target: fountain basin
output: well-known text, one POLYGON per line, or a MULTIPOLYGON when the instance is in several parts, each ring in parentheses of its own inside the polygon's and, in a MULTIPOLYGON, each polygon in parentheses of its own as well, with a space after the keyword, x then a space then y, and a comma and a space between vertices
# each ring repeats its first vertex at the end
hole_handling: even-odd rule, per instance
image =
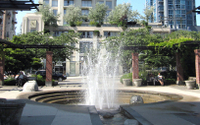
MULTIPOLYGON (((83 105, 85 101, 84 91, 82 90, 55 90, 51 91, 47 91, 29 92, 22 93, 17 97, 20 99, 27 99, 38 102, 43 103, 52 103, 61 104, 80 105, 78 104, 83 105)), ((144 104, 151 103, 163 102, 168 101, 176 101, 182 99, 182 96, 176 95, 177 94, 162 93, 154 92, 142 91, 136 90, 138 91, 128 90, 116 90, 116 99, 115 103, 120 105, 129 104, 130 100, 132 96, 137 95, 141 96, 143 98, 144 104)))

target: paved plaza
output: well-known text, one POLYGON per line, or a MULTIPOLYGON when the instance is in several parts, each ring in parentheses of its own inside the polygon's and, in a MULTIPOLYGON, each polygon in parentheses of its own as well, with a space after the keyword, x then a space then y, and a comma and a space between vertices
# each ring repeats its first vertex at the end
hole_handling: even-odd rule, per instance
MULTIPOLYGON (((143 86, 139 87, 129 86, 125 86, 119 82, 115 82, 120 90, 129 90, 149 92, 162 93, 176 94, 182 96, 183 99, 176 101, 172 101, 148 104, 131 106, 127 105, 121 105, 121 108, 128 112, 133 118, 143 125, 200 125, 200 89, 187 89, 186 86, 171 85, 165 86, 143 86)), ((101 125, 103 124, 100 119, 98 114, 94 106, 80 105, 71 105, 47 104, 35 102, 29 100, 25 100, 26 104, 23 111, 20 123, 20 125, 101 125)), ((60 82, 56 86, 52 87, 39 87, 39 91, 56 90, 81 90, 85 84, 81 82, 82 77, 69 77, 66 81, 60 82)), ((23 87, 9 86, 2 86, 0 89, 0 98, 5 98, 11 100, 20 97, 18 96, 26 93, 22 91, 23 87)))

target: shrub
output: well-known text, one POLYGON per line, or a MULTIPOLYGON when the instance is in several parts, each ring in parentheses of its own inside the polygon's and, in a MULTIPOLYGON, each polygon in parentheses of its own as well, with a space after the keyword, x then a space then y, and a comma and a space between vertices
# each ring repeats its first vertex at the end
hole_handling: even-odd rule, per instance
POLYGON ((15 85, 17 81, 16 80, 16 79, 12 77, 7 77, 9 78, 4 80, 4 85, 15 85))
MULTIPOLYGON (((37 81, 38 86, 44 86, 45 84, 45 77, 44 79, 42 75, 41 77, 40 73, 38 76, 37 74, 36 83, 37 81)), ((56 80, 52 79, 52 85, 55 85, 55 81, 56 80)), ((36 75, 32 75, 32 77, 35 77, 36 75)))
POLYGON ((122 84, 122 80, 125 79, 131 79, 131 84, 132 82, 132 73, 127 73, 129 74, 123 74, 125 75, 121 76, 120 81, 122 84))
POLYGON ((82 21, 78 21, 74 24, 77 26, 81 26, 82 25, 82 21))
POLYGON ((39 87, 40 86, 45 85, 45 80, 41 75, 37 75, 36 81, 39 87))

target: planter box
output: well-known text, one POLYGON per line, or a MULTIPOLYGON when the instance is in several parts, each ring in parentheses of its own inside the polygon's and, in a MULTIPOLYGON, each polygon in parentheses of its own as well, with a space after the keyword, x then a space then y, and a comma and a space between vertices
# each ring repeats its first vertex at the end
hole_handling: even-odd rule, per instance
POLYGON ((194 80, 186 80, 185 83, 187 88, 189 89, 193 89, 197 86, 196 85, 194 80))
POLYGON ((25 102, 20 100, 16 100, 10 101, 3 100, 1 101, 0 102, 0 124, 3 125, 19 125, 19 124, 21 117, 22 112, 25 105, 25 102))
POLYGON ((133 82, 136 87, 138 87, 142 85, 142 79, 134 79, 133 82))
POLYGON ((127 86, 132 86, 131 81, 131 79, 122 79, 124 85, 127 86))

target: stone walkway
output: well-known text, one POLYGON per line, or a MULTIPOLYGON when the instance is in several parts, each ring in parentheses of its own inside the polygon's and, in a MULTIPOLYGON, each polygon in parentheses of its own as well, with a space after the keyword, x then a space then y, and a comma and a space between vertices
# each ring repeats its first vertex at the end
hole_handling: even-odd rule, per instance
MULTIPOLYGON (((148 86, 136 87, 132 86, 126 87, 119 83, 117 83, 119 88, 122 90, 131 90, 138 91, 164 93, 177 94, 183 97, 183 99, 178 101, 173 101, 162 103, 157 103, 141 105, 130 106, 124 105, 120 106, 131 115, 136 120, 143 125, 200 125, 200 89, 194 90, 190 90, 183 86, 174 85, 166 86, 148 86)), ((70 105, 48 104, 33 102, 29 100, 26 100, 26 104, 23 111, 20 123, 20 125, 81 125, 99 125, 103 124, 100 119, 98 114, 94 106, 81 105, 77 106, 70 105)), ((42 87, 38 88, 42 91, 51 90, 63 90, 80 89, 85 85, 81 81, 81 77, 69 77, 66 81, 60 82, 57 86, 51 87, 42 87)), ((4 86, 0 88, 0 98, 12 99, 16 99, 17 95, 23 94, 22 87, 10 86, 4 86)))

